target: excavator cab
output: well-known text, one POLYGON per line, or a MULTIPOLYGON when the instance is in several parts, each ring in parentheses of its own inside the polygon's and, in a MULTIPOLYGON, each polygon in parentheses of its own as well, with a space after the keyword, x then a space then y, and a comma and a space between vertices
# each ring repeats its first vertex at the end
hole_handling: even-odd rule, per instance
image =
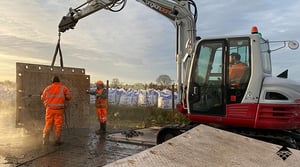
POLYGON ((251 74, 251 39, 248 37, 234 37, 232 38, 206 39, 199 42, 193 59, 188 92, 188 98, 190 114, 200 115, 221 116, 226 116, 226 104, 232 104, 241 103, 248 86, 251 74), (235 66, 230 62, 230 55, 234 53, 239 55, 240 63, 243 63, 244 67, 238 71, 240 78, 230 78, 230 70, 231 66, 235 66))
POLYGON ((217 38, 202 39, 197 42, 196 48, 191 65, 186 95, 187 99, 187 116, 192 122, 214 124, 237 127, 242 127, 258 129, 284 129, 288 130, 300 128, 300 118, 299 114, 300 106, 300 83, 284 78, 272 76, 271 55, 270 42, 261 37, 260 33, 253 33, 248 35, 217 38), (238 61, 234 63, 229 56, 238 55, 238 61), (235 66, 237 72, 241 72, 237 75, 233 75, 233 68, 235 66), (237 64, 240 68, 236 68, 237 64), (231 77, 236 76, 236 78, 231 77))

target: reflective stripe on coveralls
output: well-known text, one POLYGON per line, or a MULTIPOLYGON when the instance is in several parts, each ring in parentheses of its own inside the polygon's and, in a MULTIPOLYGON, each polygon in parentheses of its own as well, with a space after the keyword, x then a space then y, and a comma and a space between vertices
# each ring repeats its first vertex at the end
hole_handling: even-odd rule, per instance
POLYGON ((52 109, 63 109, 65 104, 64 90, 65 88, 64 86, 59 84, 53 84, 46 88, 45 97, 45 105, 46 107, 50 107, 52 109), (57 90, 60 85, 60 89, 58 94, 57 95, 57 90))

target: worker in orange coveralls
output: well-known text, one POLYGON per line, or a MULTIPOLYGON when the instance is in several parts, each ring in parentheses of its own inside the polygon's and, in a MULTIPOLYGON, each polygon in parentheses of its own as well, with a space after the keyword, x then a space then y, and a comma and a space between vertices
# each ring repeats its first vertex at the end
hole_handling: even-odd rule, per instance
POLYGON ((245 73, 246 69, 247 69, 247 65, 244 63, 240 61, 240 55, 237 53, 231 53, 229 59, 230 64, 229 71, 229 78, 232 84, 233 83, 240 83, 240 80, 245 73))
POLYGON ((98 136, 99 135, 106 132, 107 112, 107 106, 108 98, 107 91, 103 82, 103 81, 100 80, 96 82, 96 87, 98 88, 94 91, 87 90, 87 93, 90 94, 91 94, 96 96, 95 103, 96 110, 98 119, 100 123, 100 129, 95 132, 98 136))
POLYGON ((43 145, 48 144, 49 140, 49 134, 51 129, 54 123, 55 130, 54 128, 55 140, 55 145, 59 145, 62 144, 61 138, 62 124, 63 126, 64 116, 65 101, 71 100, 70 92, 68 88, 60 82, 60 80, 58 76, 54 76, 52 80, 52 84, 48 86, 44 89, 42 94, 41 96, 41 100, 43 101, 46 108, 45 121, 45 125, 43 131, 43 145))

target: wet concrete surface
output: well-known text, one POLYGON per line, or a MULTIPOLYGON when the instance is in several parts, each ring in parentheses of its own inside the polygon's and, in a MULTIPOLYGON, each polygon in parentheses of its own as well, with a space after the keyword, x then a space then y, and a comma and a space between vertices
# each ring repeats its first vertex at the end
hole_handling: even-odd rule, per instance
POLYGON ((141 145, 119 142, 106 140, 106 135, 101 135, 99 136, 94 133, 94 129, 83 128, 81 129, 70 129, 63 131, 63 137, 64 144, 55 147, 52 139, 48 145, 42 145, 41 139, 41 135, 30 135, 19 138, 20 142, 18 143, 8 143, 0 145, 1 153, 0 166, 18 166, 23 167, 28 166, 32 167, 33 166, 41 167, 42 166, 52 167, 74 166, 72 167, 81 166, 102 166, 117 160, 134 154, 144 150, 150 147, 149 145, 141 145))
POLYGON ((63 145, 58 146, 54 146, 53 137, 53 133, 50 134, 50 141, 49 145, 42 145, 42 130, 38 129, 33 132, 22 128, 15 128, 15 119, 11 111, 7 112, 0 108, 0 130, 2 133, 0 136, 0 166, 7 167, 54 167, 66 167, 70 166, 75 167, 80 167, 84 166, 89 167, 93 167, 102 166, 126 157, 140 152, 151 147, 150 145, 126 143, 123 142, 107 140, 107 135, 117 133, 123 132, 126 127, 123 127, 118 129, 113 125, 108 123, 107 130, 109 131, 104 135, 97 135, 94 133, 99 124, 96 120, 89 122, 88 126, 82 128, 70 129, 64 128, 62 134, 63 145))

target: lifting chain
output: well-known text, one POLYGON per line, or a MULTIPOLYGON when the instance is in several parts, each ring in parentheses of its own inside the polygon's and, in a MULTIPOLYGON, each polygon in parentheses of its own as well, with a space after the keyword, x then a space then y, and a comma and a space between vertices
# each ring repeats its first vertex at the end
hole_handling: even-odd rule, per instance
POLYGON ((55 63, 56 57, 59 51, 60 59, 60 67, 63 68, 63 59, 61 50, 60 45, 60 40, 61 34, 59 31, 58 36, 58 40, 55 51, 52 62, 51 67, 53 67, 55 63))

